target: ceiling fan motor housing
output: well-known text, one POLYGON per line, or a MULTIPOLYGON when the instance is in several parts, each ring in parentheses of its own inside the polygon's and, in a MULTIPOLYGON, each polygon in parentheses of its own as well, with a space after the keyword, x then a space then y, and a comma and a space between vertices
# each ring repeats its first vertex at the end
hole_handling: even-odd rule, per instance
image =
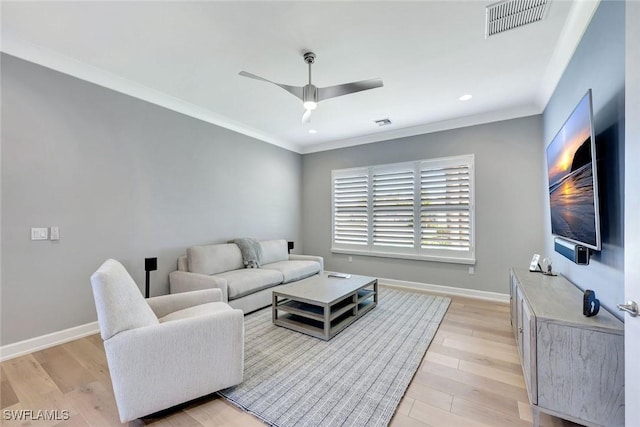
POLYGON ((316 108, 318 101, 318 95, 317 86, 310 84, 308 84, 303 87, 303 104, 306 109, 310 110, 316 108))

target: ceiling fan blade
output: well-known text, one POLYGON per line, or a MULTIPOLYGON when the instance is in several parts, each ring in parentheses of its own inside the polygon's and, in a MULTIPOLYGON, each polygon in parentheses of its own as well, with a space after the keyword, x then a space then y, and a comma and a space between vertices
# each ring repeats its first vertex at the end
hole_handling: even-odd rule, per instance
POLYGON ((306 109, 305 112, 302 117, 302 123, 309 123, 311 119, 311 114, 312 110, 308 109, 306 109))
POLYGON ((287 85, 274 82, 256 75, 245 71, 241 71, 238 75, 258 80, 267 82, 278 86, 282 88, 295 96, 301 100, 303 99, 303 87, 293 86, 287 85))
POLYGON ((318 101, 324 100, 349 94, 361 91, 382 87, 383 83, 381 79, 370 79, 361 81, 326 87, 324 88, 318 88, 318 101))

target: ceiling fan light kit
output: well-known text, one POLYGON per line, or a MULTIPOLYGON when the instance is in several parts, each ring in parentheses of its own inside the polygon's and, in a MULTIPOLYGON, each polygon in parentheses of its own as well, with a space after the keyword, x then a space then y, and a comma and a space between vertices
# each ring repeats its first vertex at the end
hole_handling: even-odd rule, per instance
POLYGON ((303 88, 303 104, 304 108, 308 110, 314 110, 317 106, 317 91, 315 87, 311 85, 308 85, 303 88))
POLYGON ((303 56, 304 60, 308 65, 308 84, 302 87, 296 86, 292 86, 274 82, 245 71, 241 71, 239 75, 246 77, 271 83, 282 88, 293 95, 302 100, 305 111, 302 117, 302 123, 310 123, 311 111, 317 108, 318 102, 328 99, 361 91, 382 87, 383 83, 381 79, 372 79, 349 83, 321 88, 319 88, 312 84, 311 75, 311 66, 315 61, 316 55, 312 52, 306 52, 303 56))

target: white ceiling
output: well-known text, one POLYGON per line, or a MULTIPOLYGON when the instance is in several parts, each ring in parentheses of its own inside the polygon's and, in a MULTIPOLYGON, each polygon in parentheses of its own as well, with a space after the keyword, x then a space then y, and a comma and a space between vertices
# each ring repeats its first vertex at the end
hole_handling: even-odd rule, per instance
POLYGON ((599 2, 551 0, 545 20, 484 39, 485 7, 494 0, 448 1, 405 1, 185 2, 2 2, 2 51, 301 153, 310 152, 541 113, 599 2), (318 55, 313 70, 313 83, 320 87, 380 77, 385 87, 323 101, 315 111, 310 124, 301 124, 302 106, 299 100, 274 85, 237 76, 242 69, 280 83, 304 86, 308 71, 301 54, 310 49, 318 55), (394 124, 380 128, 373 121, 388 117, 394 124), (463 94, 473 94, 471 101, 458 101, 463 94))

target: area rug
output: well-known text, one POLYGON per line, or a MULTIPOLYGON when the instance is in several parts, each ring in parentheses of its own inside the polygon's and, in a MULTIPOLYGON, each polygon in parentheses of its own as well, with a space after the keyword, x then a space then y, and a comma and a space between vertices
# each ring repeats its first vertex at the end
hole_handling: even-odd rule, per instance
POLYGON ((223 397, 271 425, 280 427, 319 426, 387 426, 423 357, 450 303, 449 298, 384 288, 380 288, 378 305, 328 342, 273 325, 270 308, 245 316, 245 354, 244 381, 239 385, 219 392, 223 397))

